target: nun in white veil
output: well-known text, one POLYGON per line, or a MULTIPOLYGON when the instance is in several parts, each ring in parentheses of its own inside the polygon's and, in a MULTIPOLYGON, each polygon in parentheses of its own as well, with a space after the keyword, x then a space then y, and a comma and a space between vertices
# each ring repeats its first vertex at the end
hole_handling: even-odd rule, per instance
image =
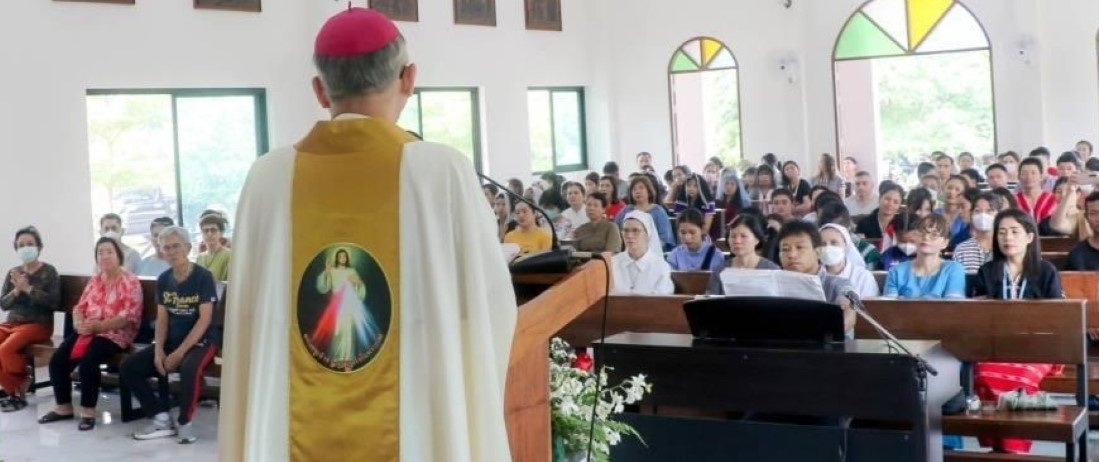
POLYGON ((662 246, 651 215, 645 212, 631 211, 623 218, 622 233, 625 250, 615 255, 612 260, 613 271, 612 275, 614 284, 612 294, 661 295, 668 295, 674 293, 674 286, 670 278, 671 268, 663 257, 662 246))
POLYGON ((861 298, 876 297, 880 295, 880 289, 872 274, 866 269, 864 260, 854 243, 849 231, 840 225, 830 223, 821 226, 820 230, 822 239, 825 245, 821 248, 820 253, 821 266, 820 270, 822 274, 828 274, 847 279, 861 298))

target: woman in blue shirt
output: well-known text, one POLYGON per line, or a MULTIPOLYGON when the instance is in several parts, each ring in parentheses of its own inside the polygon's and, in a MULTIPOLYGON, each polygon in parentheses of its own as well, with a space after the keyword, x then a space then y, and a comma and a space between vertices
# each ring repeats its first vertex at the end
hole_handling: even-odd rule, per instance
POLYGON ((941 258, 941 253, 947 246, 950 227, 941 215, 931 214, 921 219, 916 226, 917 238, 915 259, 901 263, 889 270, 883 292, 884 297, 915 298, 939 298, 964 299, 966 294, 964 268, 959 263, 941 258))
POLYGON ((673 270, 680 271, 703 271, 720 272, 724 267, 724 254, 709 242, 704 242, 702 213, 696 209, 688 209, 678 216, 677 224, 681 244, 667 254, 666 259, 673 270))
POLYGON ((616 215, 615 220, 618 227, 622 229, 624 218, 630 212, 635 210, 648 213, 652 216, 654 224, 664 251, 670 249, 675 245, 675 241, 668 214, 663 207, 655 203, 657 197, 656 190, 649 178, 643 174, 630 179, 629 192, 627 199, 629 205, 624 208, 616 215))

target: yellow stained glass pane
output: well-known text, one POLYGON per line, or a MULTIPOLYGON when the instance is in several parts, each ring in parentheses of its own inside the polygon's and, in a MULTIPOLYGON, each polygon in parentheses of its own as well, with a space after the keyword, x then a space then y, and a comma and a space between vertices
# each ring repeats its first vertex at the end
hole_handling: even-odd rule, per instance
POLYGON ((931 30, 938 21, 954 2, 954 0, 907 0, 908 24, 909 45, 907 49, 915 49, 931 30))
POLYGON ((721 43, 711 39, 702 39, 702 64, 704 68, 708 67, 713 58, 723 47, 721 43))

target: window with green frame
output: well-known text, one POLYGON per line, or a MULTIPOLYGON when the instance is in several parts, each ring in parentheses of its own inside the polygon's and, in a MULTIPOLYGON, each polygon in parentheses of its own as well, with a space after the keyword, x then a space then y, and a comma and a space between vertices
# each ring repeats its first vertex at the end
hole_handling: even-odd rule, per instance
POLYGON ((586 134, 584 93, 583 87, 533 87, 528 89, 528 106, 530 137, 531 169, 533 173, 578 171, 587 169, 586 134))
POLYGON ((425 140, 448 145, 464 153, 472 160, 477 171, 482 171, 483 166, 482 161, 480 125, 479 90, 475 87, 430 87, 417 89, 407 103, 398 121, 398 125, 419 135, 425 140))
POLYGON ((86 91, 86 100, 93 225, 98 230, 98 217, 109 212, 119 213, 127 230, 124 242, 144 253, 150 252, 149 225, 153 219, 167 215, 197 235, 199 215, 206 209, 220 210, 230 217, 235 217, 238 199, 249 169, 257 157, 269 149, 265 89, 111 89, 86 91))

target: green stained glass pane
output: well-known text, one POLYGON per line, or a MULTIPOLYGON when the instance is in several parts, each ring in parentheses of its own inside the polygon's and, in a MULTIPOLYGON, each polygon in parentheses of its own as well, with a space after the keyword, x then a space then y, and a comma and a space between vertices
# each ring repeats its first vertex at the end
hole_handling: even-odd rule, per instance
POLYGON ((678 50, 674 56, 671 66, 671 72, 677 72, 694 71, 699 69, 698 64, 695 62, 681 50, 678 50))
POLYGON ((835 52, 835 59, 848 59, 903 55, 906 52, 883 31, 873 23, 860 11, 855 14, 847 24, 841 34, 835 52))

